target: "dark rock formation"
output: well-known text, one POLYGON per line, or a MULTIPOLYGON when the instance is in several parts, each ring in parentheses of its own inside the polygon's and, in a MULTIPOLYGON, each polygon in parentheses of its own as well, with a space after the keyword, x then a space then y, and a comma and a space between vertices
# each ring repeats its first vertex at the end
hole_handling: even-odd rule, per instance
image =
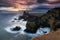
MULTIPOLYGON (((56 30, 57 27, 59 23, 60 24, 60 7, 59 8, 54 8, 54 9, 48 10, 48 12, 40 17, 31 15, 29 13, 24 11, 24 13, 23 16, 18 17, 21 19, 24 19, 24 21, 28 21, 26 25, 26 29, 25 30, 26 32, 28 32, 28 33, 36 33, 37 30, 39 27, 50 27, 52 32, 53 31, 56 30), (57 24, 57 25, 56 24, 57 24), (56 27, 55 27, 56 26, 56 27)), ((59 26, 60 26, 60 25, 59 26)))
POLYGON ((29 18, 26 18, 30 20, 30 22, 34 22, 36 26, 33 25, 33 24, 32 25, 28 24, 29 23, 29 21, 27 22, 27 25, 26 25, 27 28, 26 30, 29 28, 30 28, 30 30, 28 30, 28 33, 30 31, 31 32, 32 30, 31 29, 34 29, 35 32, 39 27, 50 27, 52 32, 53 31, 56 30, 57 28, 60 28, 60 25, 59 24, 60 24, 60 7, 57 8, 54 8, 54 9, 48 10, 48 12, 40 17, 37 17, 36 16, 35 17, 31 15, 32 17, 31 19, 29 19, 30 17, 28 16, 29 18), (35 27, 33 28, 33 26, 35 27), (31 20, 33 20, 31 21, 31 20), (28 27, 28 26, 30 26, 28 27), (59 26, 57 27, 57 26, 59 26), (35 19, 34 19, 35 18, 35 19), (36 18, 37 18, 37 19, 36 18), (37 26, 37 27, 36 26, 37 26), (35 29, 36 28, 36 29, 35 29))
POLYGON ((27 28, 23 31, 30 33, 36 33, 38 27, 37 26, 35 22, 27 22, 26 27, 27 28))
POLYGON ((19 18, 17 19, 21 20, 19 19, 24 19, 24 21, 27 21, 26 28, 24 31, 30 33, 36 33, 36 32, 39 27, 39 21, 38 23, 39 17, 37 16, 31 15, 27 12, 24 11, 24 12, 23 16, 19 16, 19 18))
POLYGON ((20 26, 16 26, 16 27, 11 30, 13 31, 19 31, 21 29, 20 26))
POLYGON ((51 29, 51 31, 55 29, 55 31, 57 27, 55 28, 56 23, 57 24, 60 24, 60 7, 56 8, 53 9, 49 10, 48 11, 48 12, 42 16, 41 15, 39 22, 40 20, 40 26, 44 26, 42 27, 49 26, 51 29))

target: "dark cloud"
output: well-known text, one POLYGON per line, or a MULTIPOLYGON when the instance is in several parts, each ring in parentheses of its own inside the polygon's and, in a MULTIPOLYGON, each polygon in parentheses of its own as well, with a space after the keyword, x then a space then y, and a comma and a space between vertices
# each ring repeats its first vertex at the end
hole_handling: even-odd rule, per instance
POLYGON ((46 2, 46 0, 37 0, 38 3, 42 3, 46 2))
POLYGON ((5 7, 9 6, 8 2, 5 0, 0 0, 0 7, 5 7))

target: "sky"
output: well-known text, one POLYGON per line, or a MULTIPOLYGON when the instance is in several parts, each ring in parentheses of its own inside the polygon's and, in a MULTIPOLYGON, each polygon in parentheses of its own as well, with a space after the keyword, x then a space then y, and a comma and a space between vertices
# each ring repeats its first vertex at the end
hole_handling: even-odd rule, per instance
POLYGON ((0 6, 12 6, 17 7, 15 6, 22 5, 27 4, 27 5, 40 3, 44 3, 53 4, 60 3, 60 0, 0 0, 0 6))
MULTIPOLYGON (((16 10, 14 8, 17 8, 25 10, 29 7, 32 8, 36 8, 38 6, 44 8, 44 7, 48 8, 52 8, 58 6, 56 7, 60 7, 60 0, 0 0, 0 7, 14 7, 13 9, 16 10), (36 5, 35 6, 35 4, 36 4, 36 5), (37 6, 37 4, 38 4, 38 5, 37 6), (28 5, 28 6, 27 7, 27 5, 28 5), (30 5, 32 6, 29 6, 30 5)), ((2 8, 0 8, 0 9, 1 9, 2 8)))

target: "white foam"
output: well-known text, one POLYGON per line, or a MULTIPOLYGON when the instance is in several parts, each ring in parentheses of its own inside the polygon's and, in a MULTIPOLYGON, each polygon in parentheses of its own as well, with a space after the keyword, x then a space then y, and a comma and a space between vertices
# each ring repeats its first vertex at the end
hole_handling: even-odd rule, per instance
POLYGON ((13 31, 10 29, 14 27, 6 27, 5 30, 9 33, 18 33, 20 31, 13 31))
POLYGON ((45 33, 43 32, 48 32, 44 34, 48 34, 50 32, 50 28, 46 27, 47 28, 40 28, 38 29, 36 34, 40 34, 41 35, 45 33))
POLYGON ((23 19, 22 19, 18 22, 16 22, 10 26, 6 27, 5 30, 10 33, 18 33, 19 32, 24 34, 24 32, 22 32, 26 29, 26 25, 27 21, 23 21, 23 19), (20 26, 21 30, 17 31, 12 31, 11 28, 17 27, 15 26, 20 26))
MULTIPOLYGON (((27 21, 23 21, 23 19, 20 20, 16 20, 20 22, 13 22, 15 23, 10 22, 11 26, 8 26, 4 29, 9 33, 20 33, 16 35, 18 35, 23 34, 31 36, 43 35, 44 34, 43 31, 47 31, 47 33, 46 34, 50 32, 50 28, 39 28, 35 34, 29 33, 24 32, 25 28, 26 30, 26 25, 27 21), (19 26, 21 29, 18 31, 12 31, 11 28, 17 27, 15 26, 19 26)), ((11 20, 10 19, 10 21, 11 21, 11 20)))
POLYGON ((36 33, 35 34, 29 33, 24 32, 25 28, 24 30, 23 26, 21 26, 22 29, 18 31, 13 31, 10 29, 15 27, 6 27, 5 30, 9 33, 20 33, 15 36, 17 36, 21 34, 29 35, 30 36, 34 36, 43 35, 44 34, 43 31, 47 31, 46 35, 47 34, 51 31, 50 30, 49 28, 42 28, 38 29, 36 33))

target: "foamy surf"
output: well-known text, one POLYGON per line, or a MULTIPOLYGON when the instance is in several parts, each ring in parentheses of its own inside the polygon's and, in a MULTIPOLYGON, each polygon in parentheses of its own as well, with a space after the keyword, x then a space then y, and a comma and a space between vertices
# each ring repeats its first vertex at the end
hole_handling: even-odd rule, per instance
POLYGON ((6 32, 16 34, 14 33, 18 33, 16 36, 16 37, 20 35, 21 34, 30 36, 34 36, 43 35, 45 33, 42 31, 46 31, 45 35, 46 33, 47 35, 50 31, 50 28, 39 28, 36 33, 33 33, 35 34, 25 32, 24 29, 22 29, 18 31, 13 31, 10 29, 15 27, 6 27, 5 30, 6 32))
MULTIPOLYGON (((36 33, 32 34, 33 33, 28 33, 24 31, 26 29, 26 25, 27 21, 23 21, 23 19, 19 20, 11 20, 14 21, 16 22, 11 22, 11 21, 10 19, 9 21, 11 25, 12 26, 6 26, 8 27, 4 28, 6 32, 16 34, 14 33, 18 33, 16 36, 16 37, 21 34, 31 36, 43 35, 45 31, 46 33, 45 34, 48 34, 50 32, 50 28, 46 27, 47 28, 39 28, 36 33), (19 26, 21 29, 18 31, 12 31, 11 28, 17 27, 15 26, 19 26)), ((16 18, 18 16, 12 18, 12 19, 16 18)), ((17 19, 18 19, 19 18, 17 18, 17 19)))

